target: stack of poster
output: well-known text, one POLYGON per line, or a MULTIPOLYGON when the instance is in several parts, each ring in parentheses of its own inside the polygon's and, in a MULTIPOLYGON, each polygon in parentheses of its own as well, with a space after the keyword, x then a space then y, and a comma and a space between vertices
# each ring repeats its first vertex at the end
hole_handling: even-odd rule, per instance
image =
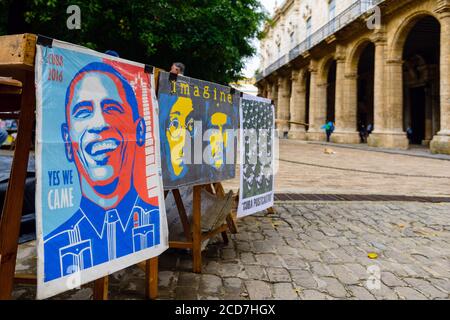
POLYGON ((271 101, 264 98, 246 95, 241 98, 240 119, 240 189, 238 211, 238 217, 246 216, 269 208, 273 206, 274 196, 274 138, 275 128, 274 107, 271 101))
POLYGON ((84 48, 60 42, 54 40, 50 45, 37 45, 36 70, 37 127, 37 193, 36 197, 38 253, 38 298, 46 298, 74 288, 160 254, 169 247, 160 164, 159 125, 152 69, 141 64, 106 55, 84 48))

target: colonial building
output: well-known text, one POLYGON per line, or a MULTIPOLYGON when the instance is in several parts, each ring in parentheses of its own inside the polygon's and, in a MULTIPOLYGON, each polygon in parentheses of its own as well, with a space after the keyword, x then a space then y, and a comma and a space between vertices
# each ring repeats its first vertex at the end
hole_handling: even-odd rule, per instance
POLYGON ((360 143, 358 131, 361 126, 373 125, 374 129, 368 140, 370 146, 407 149, 410 144, 430 145, 432 152, 450 154, 450 0, 286 0, 276 11, 272 21, 266 25, 264 38, 261 43, 261 68, 256 77, 259 94, 274 100, 277 112, 278 133, 293 139, 324 140, 326 136, 321 128, 328 121, 334 121, 336 129, 332 137, 334 143, 360 143))

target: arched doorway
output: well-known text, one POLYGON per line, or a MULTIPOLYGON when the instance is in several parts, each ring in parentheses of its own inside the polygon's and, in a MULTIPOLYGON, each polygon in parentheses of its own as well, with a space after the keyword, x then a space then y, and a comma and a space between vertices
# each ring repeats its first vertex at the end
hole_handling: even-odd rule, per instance
POLYGON ((403 47, 403 109, 404 129, 407 133, 410 144, 415 145, 424 145, 428 146, 433 137, 440 129, 439 69, 440 61, 440 24, 438 20, 431 16, 425 16, 420 19, 415 21, 409 32, 403 47))
POLYGON ((327 97, 326 122, 335 122, 335 112, 336 82, 336 78, 337 64, 335 60, 332 60, 329 64, 328 68, 327 79, 327 97))
MULTIPOLYGON (((374 83, 375 61, 375 45, 371 42, 367 42, 361 52, 358 63, 357 72, 357 128, 359 132, 363 128, 370 133, 374 128, 374 83)), ((367 142, 364 137, 363 142, 367 142)))

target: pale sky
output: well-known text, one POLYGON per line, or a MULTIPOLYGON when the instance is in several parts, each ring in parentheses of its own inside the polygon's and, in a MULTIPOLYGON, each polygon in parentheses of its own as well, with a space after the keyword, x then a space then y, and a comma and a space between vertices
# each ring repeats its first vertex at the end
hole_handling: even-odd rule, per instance
MULTIPOLYGON (((253 57, 253 58, 247 61, 245 69, 243 73, 245 77, 253 77, 255 72, 259 66, 259 52, 253 57)), ((269 15, 272 15, 274 11, 275 2, 279 4, 285 0, 260 0, 263 5, 269 13, 269 15)), ((259 41, 255 40, 255 45, 259 51, 259 41)))

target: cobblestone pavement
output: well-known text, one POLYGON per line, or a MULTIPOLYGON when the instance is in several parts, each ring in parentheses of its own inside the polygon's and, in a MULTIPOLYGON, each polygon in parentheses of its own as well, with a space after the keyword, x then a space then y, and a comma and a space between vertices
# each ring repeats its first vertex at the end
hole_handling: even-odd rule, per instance
MULTIPOLYGON (((340 202, 336 203, 312 202, 278 203, 276 215, 259 214, 239 220, 239 233, 231 237, 230 243, 226 247, 218 238, 209 244, 204 254, 203 275, 190 273, 192 263, 188 252, 173 251, 163 254, 160 261, 159 285, 160 299, 450 299, 450 204, 340 202), (367 257, 370 252, 378 253, 378 259, 372 260, 367 257)), ((110 279, 110 294, 112 299, 142 299, 144 295, 143 271, 136 267, 113 274, 110 279)), ((90 286, 61 295, 55 298, 90 299, 92 292, 90 286)), ((30 252, 34 250, 31 246, 22 248, 18 270, 31 269, 30 252)), ((15 288, 14 297, 19 299, 34 298, 34 287, 22 285, 15 288)))
MULTIPOLYGON (((446 160, 411 156, 415 154, 415 150, 409 151, 411 155, 390 153, 376 152, 364 149, 352 149, 335 145, 327 146, 292 140, 280 140, 279 150, 279 169, 275 182, 276 192, 318 193, 333 194, 373 194, 423 196, 450 196, 450 161, 446 160), (331 149, 336 153, 330 154, 324 153, 325 148, 331 149)), ((239 176, 235 179, 224 183, 224 187, 236 190, 239 188, 239 176)))

